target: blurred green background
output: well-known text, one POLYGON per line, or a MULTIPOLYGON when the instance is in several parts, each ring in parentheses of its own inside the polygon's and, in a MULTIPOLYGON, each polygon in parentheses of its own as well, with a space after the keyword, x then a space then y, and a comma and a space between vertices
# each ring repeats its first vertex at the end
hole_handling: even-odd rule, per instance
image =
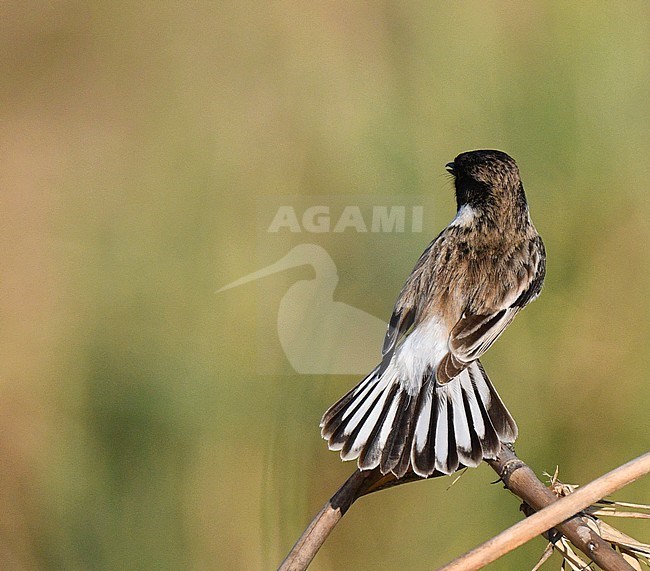
MULTIPOLYGON (((453 194, 442 166, 464 149, 501 148, 520 164, 534 220, 548 247, 548 277, 542 297, 519 317, 483 361, 520 426, 519 453, 539 474, 559 468, 563 481, 582 484, 650 448, 650 274, 649 3, 639 2, 272 2, 135 2, 4 2, 0 8, 0 150, 2 273, 0 305, 0 567, 7 569, 270 569, 277 565, 314 514, 352 470, 320 440, 318 423, 323 410, 358 380, 350 376, 259 375, 256 371, 257 305, 277 305, 286 285, 309 274, 306 269, 217 295, 216 289, 256 269, 260 228, 256 213, 261 197, 315 195, 417 197, 435 214, 430 229, 402 237, 403 256, 386 256, 380 248, 357 249, 355 240, 331 242, 329 252, 346 266, 336 296, 386 320, 403 281, 426 244, 454 215, 453 194)), ((479 467, 449 489, 450 478, 415 484, 363 498, 346 516, 314 561, 312 569, 433 569, 519 520, 518 500, 502 490, 487 467, 479 467)), ((531 569, 546 544, 539 538, 489 568, 531 569)), ((619 499, 650 502, 648 477, 616 494, 619 499)), ((613 522, 642 540, 650 541, 648 524, 613 522)))

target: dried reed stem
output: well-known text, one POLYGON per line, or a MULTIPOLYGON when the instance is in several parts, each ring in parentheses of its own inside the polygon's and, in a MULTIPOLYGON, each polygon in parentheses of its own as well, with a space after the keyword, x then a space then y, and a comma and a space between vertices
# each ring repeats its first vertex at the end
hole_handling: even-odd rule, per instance
MULTIPOLYGON (((650 472, 650 452, 612 471, 564 498, 559 499, 535 476, 534 472, 507 447, 502 446, 498 459, 488 461, 507 487, 535 511, 541 510, 503 532, 494 538, 444 567, 444 571, 471 571, 484 566, 536 536, 554 527, 567 537, 573 544, 606 571, 632 570, 631 566, 606 542, 589 527, 580 515, 573 516, 597 501, 650 472)), ((302 571, 306 569, 331 531, 356 499, 372 492, 422 479, 411 471, 399 480, 391 474, 383 475, 376 469, 368 471, 356 470, 316 516, 279 567, 279 571, 302 571)))

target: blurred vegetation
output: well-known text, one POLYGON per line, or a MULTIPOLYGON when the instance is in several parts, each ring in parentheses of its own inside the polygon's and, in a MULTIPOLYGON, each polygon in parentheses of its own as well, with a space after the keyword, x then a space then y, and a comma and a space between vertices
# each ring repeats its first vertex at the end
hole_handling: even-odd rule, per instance
MULTIPOLYGON (((159 3, 8 2, 0 7, 0 150, 2 273, 0 304, 0 567, 8 569, 251 569, 275 567, 321 505, 351 471, 319 438, 318 421, 326 407, 357 381, 354 377, 256 373, 257 305, 273 306, 300 271, 218 295, 216 289, 254 270, 261 229, 256 213, 261 197, 305 195, 420 197, 434 217, 426 233, 404 236, 398 256, 337 238, 327 248, 341 266, 338 297, 386 319, 405 277, 423 248, 453 215, 454 200, 442 166, 462 150, 500 147, 520 164, 535 223, 548 244, 548 280, 542 297, 520 316, 483 361, 520 426, 519 454, 540 473, 559 467, 562 481, 580 484, 649 449, 650 225, 649 165, 650 9, 647 2, 551 2, 373 3, 317 2, 159 3)), ((313 569, 432 569, 520 519, 516 499, 489 483, 494 475, 482 466, 448 489, 450 479, 415 484, 364 499, 350 511, 313 563, 313 569)), ((492 569, 530 569, 545 545, 540 538, 496 563, 492 569)), ((650 501, 648 478, 618 493, 619 500, 650 501)), ((621 529, 648 541, 648 527, 631 521, 621 529)))

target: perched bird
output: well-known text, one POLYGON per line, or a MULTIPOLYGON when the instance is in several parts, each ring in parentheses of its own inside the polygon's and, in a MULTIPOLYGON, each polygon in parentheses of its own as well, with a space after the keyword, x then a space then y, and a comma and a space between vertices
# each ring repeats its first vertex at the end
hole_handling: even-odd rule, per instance
POLYGON ((495 458, 501 443, 513 443, 517 436, 517 426, 492 384, 479 360, 519 312, 540 294, 545 274, 545 251, 543 243, 532 222, 518 168, 514 160, 504 152, 493 150, 477 150, 460 154, 445 166, 454 178, 458 214, 422 254, 397 299, 384 341, 381 362, 364 380, 327 410, 321 421, 321 432, 332 450, 339 450, 342 460, 358 459, 359 469, 380 468, 382 473, 392 472, 399 478, 411 467, 417 475, 449 474, 464 466, 476 466, 485 458, 495 458))

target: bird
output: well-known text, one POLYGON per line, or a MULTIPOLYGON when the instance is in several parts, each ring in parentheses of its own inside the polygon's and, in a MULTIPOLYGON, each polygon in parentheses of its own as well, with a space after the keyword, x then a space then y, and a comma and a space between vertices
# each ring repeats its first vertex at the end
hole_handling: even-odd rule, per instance
POLYGON ((410 470, 422 478, 453 473, 463 467, 475 467, 484 459, 495 459, 501 444, 513 444, 518 434, 517 426, 479 360, 523 308, 540 295, 546 271, 545 245, 532 222, 518 166, 507 153, 497 150, 476 150, 461 153, 445 167, 454 180, 457 215, 423 252, 397 298, 384 339, 380 362, 362 381, 328 409, 321 419, 321 434, 331 450, 340 451, 341 460, 356 460, 360 470, 379 469, 383 475, 391 472, 399 479, 410 470))

